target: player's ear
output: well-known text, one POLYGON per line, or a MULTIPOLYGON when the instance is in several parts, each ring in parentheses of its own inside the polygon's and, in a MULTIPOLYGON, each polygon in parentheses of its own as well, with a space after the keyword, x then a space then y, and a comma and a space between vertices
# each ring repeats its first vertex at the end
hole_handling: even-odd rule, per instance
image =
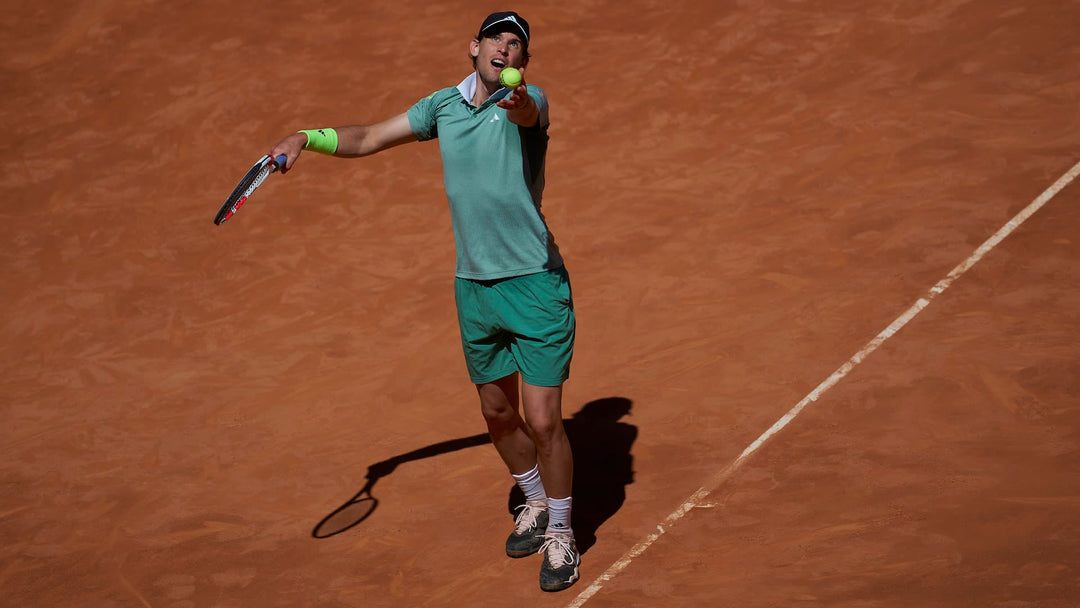
POLYGON ((469 49, 469 54, 474 60, 478 57, 479 53, 479 46, 480 44, 478 39, 474 39, 470 42, 469 49))

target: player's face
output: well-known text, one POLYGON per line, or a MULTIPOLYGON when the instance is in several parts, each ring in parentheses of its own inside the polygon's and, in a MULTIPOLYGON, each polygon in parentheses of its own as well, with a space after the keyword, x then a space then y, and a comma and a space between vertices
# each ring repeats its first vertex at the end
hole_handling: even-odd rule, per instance
POLYGON ((497 82, 499 74, 503 68, 508 67, 522 68, 527 62, 524 43, 516 34, 506 32, 496 34, 472 41, 470 49, 472 56, 476 58, 476 68, 480 78, 488 82, 497 82))

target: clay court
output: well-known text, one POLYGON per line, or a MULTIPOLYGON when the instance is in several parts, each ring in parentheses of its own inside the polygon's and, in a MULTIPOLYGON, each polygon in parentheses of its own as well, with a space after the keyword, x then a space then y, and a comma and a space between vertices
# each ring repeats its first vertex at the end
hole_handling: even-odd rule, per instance
POLYGON ((136 608, 417 606, 688 607, 1080 607, 1080 183, 1068 183, 1080 170, 1080 2, 1062 1, 524 1, 512 6, 462 2, 247 3, 67 0, 5 3, 1 52, 3 142, 0 331, 0 604, 24 607, 136 608), (552 108, 544 210, 572 275, 579 330, 563 411, 576 457, 574 525, 583 554, 582 579, 566 592, 545 595, 536 585, 540 557, 510 560, 502 553, 515 493, 490 442, 462 359, 453 304, 453 244, 436 143, 413 144, 354 161, 305 154, 289 174, 273 176, 228 224, 213 226, 214 212, 250 164, 292 130, 385 119, 468 74, 467 45, 484 14, 516 9, 533 23, 528 81, 546 89, 552 108), (1008 233, 943 290, 931 290, 1002 229, 1008 233), (927 302, 897 330, 887 329, 922 300, 927 302), (1041 199, 1026 221, 1008 223, 1041 199))

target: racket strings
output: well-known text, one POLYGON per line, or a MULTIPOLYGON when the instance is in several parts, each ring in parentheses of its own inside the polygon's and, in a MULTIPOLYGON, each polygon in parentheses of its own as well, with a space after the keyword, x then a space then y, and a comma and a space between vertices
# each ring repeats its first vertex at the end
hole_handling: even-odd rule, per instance
POLYGON ((240 198, 245 199, 249 197, 253 191, 259 187, 271 173, 273 169, 273 165, 271 164, 261 169, 252 182, 243 192, 240 198))
POLYGON ((270 174, 276 171, 279 167, 269 156, 265 156, 251 168, 226 200, 215 219, 214 224, 220 224, 230 218, 249 197, 267 178, 270 174))

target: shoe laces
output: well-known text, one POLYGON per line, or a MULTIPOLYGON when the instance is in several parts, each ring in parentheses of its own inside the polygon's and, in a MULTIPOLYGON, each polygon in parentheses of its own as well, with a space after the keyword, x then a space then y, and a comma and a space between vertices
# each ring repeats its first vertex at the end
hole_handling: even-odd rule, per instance
POLYGON ((514 533, 521 534, 535 527, 537 518, 541 512, 545 509, 547 505, 531 504, 532 501, 528 501, 524 504, 516 508, 519 512, 515 519, 516 528, 514 533))
POLYGON ((549 562, 555 570, 566 564, 572 564, 576 563, 576 549, 573 537, 568 534, 546 534, 544 537, 545 541, 539 553, 546 553, 549 562))

